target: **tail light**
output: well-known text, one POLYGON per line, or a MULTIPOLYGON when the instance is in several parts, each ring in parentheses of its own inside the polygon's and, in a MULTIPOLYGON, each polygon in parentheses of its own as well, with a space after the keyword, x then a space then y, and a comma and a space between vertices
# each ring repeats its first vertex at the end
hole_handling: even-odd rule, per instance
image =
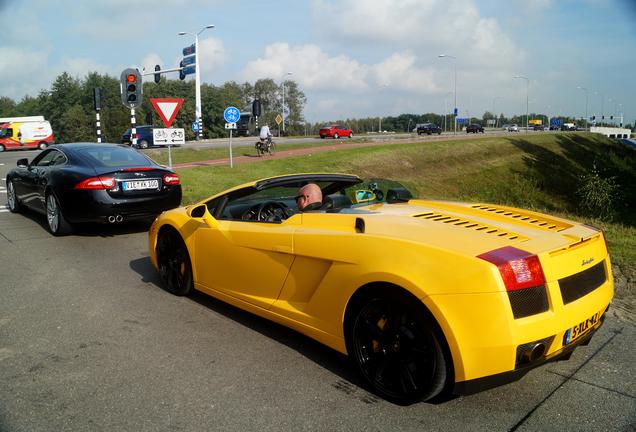
POLYGON ((115 187, 116 183, 115 179, 112 177, 99 176, 86 179, 76 185, 75 189, 93 190, 106 189, 111 189, 115 187))
POLYGON ((166 185, 176 185, 180 184, 180 180, 179 176, 175 173, 171 173, 169 174, 165 174, 163 177, 163 183, 166 185))
POLYGON ((507 291, 513 291, 537 286, 541 285, 545 285, 545 279, 540 262, 537 256, 513 247, 508 246, 479 255, 478 257, 497 266, 501 275, 507 291))

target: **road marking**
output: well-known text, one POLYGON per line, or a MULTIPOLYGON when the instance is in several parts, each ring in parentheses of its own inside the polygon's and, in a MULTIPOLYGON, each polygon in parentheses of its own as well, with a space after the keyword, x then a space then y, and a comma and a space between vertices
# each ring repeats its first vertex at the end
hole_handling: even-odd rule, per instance
POLYGON ((8 212, 10 211, 8 207, 8 205, 3 206, 5 207, 0 207, 0 213, 4 212, 8 212))

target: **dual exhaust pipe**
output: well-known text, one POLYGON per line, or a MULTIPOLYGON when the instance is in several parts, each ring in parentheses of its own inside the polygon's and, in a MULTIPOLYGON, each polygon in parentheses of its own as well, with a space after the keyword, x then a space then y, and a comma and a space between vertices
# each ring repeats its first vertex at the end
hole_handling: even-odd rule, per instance
POLYGON ((523 351, 521 356, 524 363, 530 363, 541 358, 545 354, 546 350, 546 346, 544 342, 539 342, 529 346, 523 351))
POLYGON ((119 223, 123 221, 123 216, 121 215, 112 215, 107 217, 107 219, 109 223, 119 223))

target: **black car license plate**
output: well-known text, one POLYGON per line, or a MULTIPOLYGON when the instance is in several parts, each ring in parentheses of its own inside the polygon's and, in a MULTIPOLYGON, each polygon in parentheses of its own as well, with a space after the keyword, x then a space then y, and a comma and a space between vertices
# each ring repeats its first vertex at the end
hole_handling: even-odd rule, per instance
POLYGON ((150 180, 140 180, 124 181, 121 188, 125 191, 140 190, 144 190, 159 189, 159 180, 155 179, 150 180))

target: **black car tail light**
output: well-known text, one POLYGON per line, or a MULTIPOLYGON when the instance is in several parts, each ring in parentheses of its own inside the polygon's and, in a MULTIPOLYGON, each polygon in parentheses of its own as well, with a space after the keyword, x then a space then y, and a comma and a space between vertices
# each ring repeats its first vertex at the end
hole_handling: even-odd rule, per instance
POLYGON ((112 177, 98 176, 86 179, 76 185, 75 189, 91 190, 110 189, 114 188, 116 185, 116 180, 112 177))
POLYGON ((163 177, 163 183, 166 185, 176 185, 180 184, 180 180, 179 176, 175 173, 171 173, 169 174, 165 174, 163 177))

